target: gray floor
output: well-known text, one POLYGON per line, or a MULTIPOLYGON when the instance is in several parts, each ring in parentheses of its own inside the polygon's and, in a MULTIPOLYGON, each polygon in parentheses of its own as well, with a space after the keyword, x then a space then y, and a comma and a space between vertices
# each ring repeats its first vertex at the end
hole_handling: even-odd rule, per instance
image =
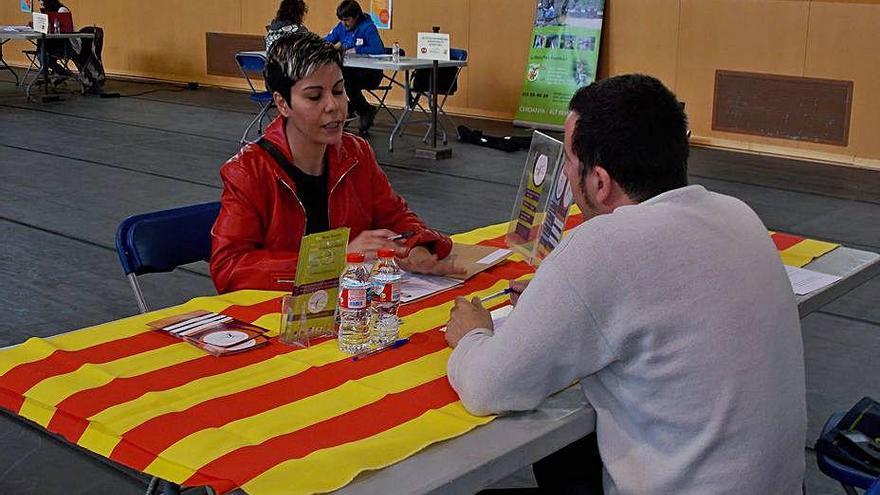
MULTIPOLYGON (((5 316, 0 326, 0 346, 18 343, 30 336, 46 336, 134 314, 137 310, 115 254, 113 236, 119 221, 131 214, 217 199, 220 193, 219 166, 238 149, 238 137, 256 110, 243 94, 215 89, 184 91, 177 86, 110 81, 108 90, 132 96, 105 100, 68 95, 58 104, 27 103, 5 74, 0 79, 0 153, 0 308, 5 316)), ((692 181, 747 201, 771 228, 880 252, 880 174, 719 151, 694 149, 691 162, 692 181)), ((406 135, 393 154, 387 151, 382 121, 372 138, 378 156, 395 187, 432 226, 450 233, 507 220, 525 156, 455 143, 455 159, 438 163, 417 160, 412 150, 420 138, 406 135)), ((848 407, 865 394, 880 398, 880 386, 872 367, 880 350, 880 278, 876 278, 803 320, 807 367, 809 430, 805 444, 812 444, 824 419, 833 411, 848 407)), ((0 493, 139 493, 141 480, 77 453, 69 446, 5 416, 0 416, 0 493)), ((203 265, 144 280, 145 290, 153 307, 167 306, 214 290, 203 265)), ((841 494, 839 487, 819 473, 809 451, 807 494, 841 494)), ((466 124, 497 133, 522 132, 502 123, 462 119, 466 124)), ((529 486, 532 477, 524 471, 505 481, 502 486, 529 486)))

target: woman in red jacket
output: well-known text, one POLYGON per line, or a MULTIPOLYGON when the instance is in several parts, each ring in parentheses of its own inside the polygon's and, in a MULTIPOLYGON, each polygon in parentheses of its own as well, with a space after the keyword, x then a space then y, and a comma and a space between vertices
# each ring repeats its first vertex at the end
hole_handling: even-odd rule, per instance
POLYGON ((211 275, 219 293, 245 289, 288 290, 292 288, 300 242, 303 235, 345 226, 351 229, 349 251, 360 251, 372 256, 380 248, 396 248, 402 269, 421 273, 446 274, 460 271, 448 257, 453 243, 447 236, 427 228, 424 223, 393 190, 386 176, 378 165, 370 145, 362 139, 343 132, 347 103, 342 74, 342 55, 314 33, 286 36, 275 42, 268 54, 266 80, 280 114, 257 143, 248 144, 222 167, 221 176, 224 184, 220 213, 212 230, 211 275), (391 238, 404 233, 409 234, 407 240, 394 242, 391 238))

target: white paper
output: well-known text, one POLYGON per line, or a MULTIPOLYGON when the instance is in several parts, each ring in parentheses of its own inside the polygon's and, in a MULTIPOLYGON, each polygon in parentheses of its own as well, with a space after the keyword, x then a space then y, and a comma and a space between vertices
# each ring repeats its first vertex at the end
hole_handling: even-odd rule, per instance
POLYGON ((795 294, 798 295, 805 295, 828 286, 840 280, 841 277, 826 274, 806 269, 786 265, 785 269, 795 294))
POLYGON ((402 304, 437 293, 462 284, 462 280, 436 276, 420 275, 409 273, 404 278, 401 284, 401 293, 400 300, 402 304))
POLYGON ((450 39, 449 34, 443 33, 431 33, 419 32, 417 35, 417 58, 422 59, 445 61, 450 61, 450 39))
POLYGON ((489 265, 506 256, 510 254, 512 250, 506 249, 499 249, 481 259, 476 262, 478 264, 482 264, 489 265))
POLYGON ((32 21, 34 31, 46 34, 48 33, 49 23, 49 16, 46 14, 34 12, 33 15, 33 23, 32 21))
MULTIPOLYGON (((492 318, 494 331, 497 331, 504 323, 513 309, 513 305, 506 305, 489 312, 492 318)), ((442 332, 446 332, 447 328, 446 325, 439 330, 442 332)))

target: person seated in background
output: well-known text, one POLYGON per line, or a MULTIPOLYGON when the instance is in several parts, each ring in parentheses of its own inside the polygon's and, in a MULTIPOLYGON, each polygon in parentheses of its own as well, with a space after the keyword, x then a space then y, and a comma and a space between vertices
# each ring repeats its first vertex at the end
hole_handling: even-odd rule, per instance
MULTIPOLYGON (((385 54, 385 46, 371 17, 364 13, 359 3, 355 0, 343 0, 338 6, 336 12, 337 17, 340 21, 325 38, 329 42, 334 44, 338 49, 359 54, 385 54)), ((343 73, 345 80, 345 88, 350 102, 349 113, 355 112, 359 118, 359 130, 362 134, 367 132, 372 125, 378 110, 367 102, 362 92, 366 89, 373 89, 379 86, 383 76, 381 70, 345 67, 343 73)))
MULTIPOLYGON (((46 60, 46 66, 42 70, 49 70, 51 74, 59 76, 59 81, 70 76, 70 71, 59 62, 70 54, 70 44, 69 40, 63 39, 55 39, 39 40, 38 38, 37 43, 38 60, 46 60), (45 50, 45 59, 43 56, 43 50, 45 50)), ((70 9, 64 5, 58 0, 40 0, 40 12, 48 14, 51 13, 71 13, 70 9)), ((50 31, 55 27, 50 26, 50 31)))
POLYGON ((348 250, 374 256, 380 248, 393 248, 398 253, 400 266, 407 271, 434 274, 460 273, 449 256, 453 242, 446 236, 428 228, 395 191, 377 162, 372 148, 364 139, 342 132, 346 116, 346 95, 342 70, 342 53, 318 35, 307 33, 279 38, 269 50, 265 76, 279 113, 258 142, 247 144, 220 169, 223 187, 220 212, 212 230, 211 276, 219 293, 242 289, 290 290, 294 279, 300 243, 304 235, 341 227, 351 228, 348 250), (393 237, 407 232, 407 239, 394 242, 393 237))
POLYGON ((534 465, 536 480, 551 493, 601 493, 616 494, 801 494, 805 463, 806 408, 803 348, 797 303, 776 249, 759 217, 742 201, 687 184, 687 121, 680 102, 657 79, 642 75, 617 76, 579 89, 572 99, 564 133, 564 172, 586 221, 571 231, 542 263, 530 283, 514 282, 513 290, 522 290, 503 326, 494 332, 492 318, 476 299, 457 298, 445 334, 454 350, 448 362, 448 378, 468 410, 480 415, 534 409, 550 395, 580 380, 580 387, 596 413, 595 434, 534 465), (602 460, 598 470, 590 469, 596 445, 602 460))
POLYGON ((265 41, 267 52, 276 40, 283 36, 300 33, 308 31, 303 22, 304 16, 308 11, 308 7, 303 0, 282 0, 279 6, 275 17, 270 24, 266 28, 267 32, 265 41))

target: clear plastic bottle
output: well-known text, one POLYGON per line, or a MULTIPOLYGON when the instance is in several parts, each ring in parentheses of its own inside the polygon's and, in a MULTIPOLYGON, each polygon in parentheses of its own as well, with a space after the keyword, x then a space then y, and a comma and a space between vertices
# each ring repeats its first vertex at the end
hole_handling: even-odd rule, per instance
POLYGON ((400 302, 400 282, 402 278, 402 272, 395 260, 395 253, 393 249, 379 249, 378 254, 378 260, 374 265, 370 280, 372 287, 371 306, 372 310, 371 321, 372 325, 371 340, 374 345, 384 345, 397 340, 399 331, 399 320, 397 315, 400 302))
POLYGON ((53 28, 52 33, 61 33, 60 22, 58 19, 55 19, 53 24, 53 28))
POLYGON ((338 310, 338 347, 345 353, 355 354, 368 350, 370 343, 370 309, 368 303, 368 294, 370 286, 370 273, 364 264, 365 258, 364 253, 348 253, 347 258, 347 266, 340 279, 340 294, 338 310))
POLYGON ((400 61, 400 46, 399 42, 395 41, 392 46, 392 62, 395 63, 399 63, 400 61))

